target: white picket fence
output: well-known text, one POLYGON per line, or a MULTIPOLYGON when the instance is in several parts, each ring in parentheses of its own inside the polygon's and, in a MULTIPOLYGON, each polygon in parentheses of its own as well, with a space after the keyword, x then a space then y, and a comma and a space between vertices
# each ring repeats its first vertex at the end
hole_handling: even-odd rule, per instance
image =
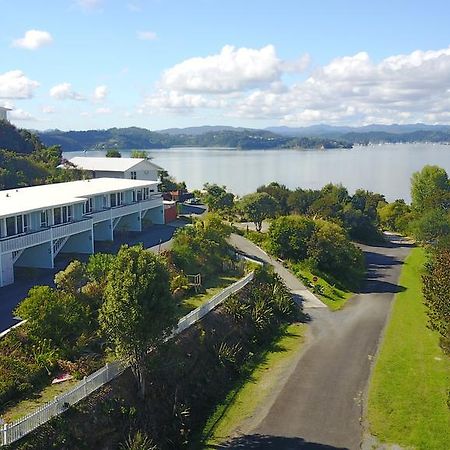
MULTIPOLYGON (((75 404, 89 395, 93 392, 119 375, 128 367, 119 361, 115 361, 108 364, 79 382, 70 390, 56 397, 51 401, 43 405, 39 408, 20 419, 11 423, 5 423, 1 426, 0 435, 0 446, 11 444, 34 430, 56 416, 67 410, 70 406, 75 404)), ((208 301, 179 320, 178 325, 172 336, 177 335, 191 326, 202 318, 231 295, 246 286, 254 277, 254 272, 252 272, 223 290, 208 301)))

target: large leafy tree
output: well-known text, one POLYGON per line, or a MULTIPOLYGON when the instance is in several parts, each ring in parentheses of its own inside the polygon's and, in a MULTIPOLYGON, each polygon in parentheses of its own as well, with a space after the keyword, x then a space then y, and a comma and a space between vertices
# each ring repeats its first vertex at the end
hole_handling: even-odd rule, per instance
POLYGON ((254 223, 257 231, 261 231, 263 221, 268 218, 274 217, 277 209, 277 203, 274 198, 265 192, 258 192, 256 193, 248 194, 241 199, 238 205, 239 210, 249 219, 254 223))
POLYGON ((450 209, 450 183, 446 172, 442 167, 427 165, 419 172, 415 172, 412 176, 411 181, 411 188, 412 206, 415 211, 422 212, 432 209, 450 209))
POLYGON ((257 192, 264 192, 270 195, 276 200, 277 204, 277 213, 281 215, 285 215, 289 214, 290 210, 288 203, 288 199, 291 192, 285 185, 281 185, 275 182, 269 183, 271 184, 261 186, 257 188, 257 192))
POLYGON ((315 222, 306 216, 282 216, 272 221, 268 232, 269 244, 271 250, 275 255, 295 261, 301 261, 306 257, 307 253, 308 243, 315 229, 315 222))
POLYGON ((47 286, 36 286, 29 291, 28 295, 19 305, 15 310, 15 314, 22 318, 27 320, 27 327, 31 337, 36 343, 40 343, 46 340, 54 347, 68 354, 73 350, 73 346, 81 333, 91 329, 91 313, 89 307, 83 303, 71 293, 57 290, 47 286))
POLYGON ((112 264, 108 274, 108 281, 105 291, 104 302, 100 310, 99 318, 100 326, 114 349, 116 356, 129 363, 137 381, 140 395, 145 397, 145 364, 146 356, 152 349, 157 348, 170 333, 176 323, 176 306, 171 296, 169 286, 169 274, 165 263, 161 258, 140 246, 129 247, 122 246, 112 264))
POLYGON ((348 286, 352 287, 357 286, 364 273, 364 262, 362 252, 353 244, 349 240, 343 228, 336 224, 325 220, 317 220, 315 230, 311 238, 308 243, 307 255, 315 261, 318 269, 334 276, 343 282, 348 286))
POLYGON ((213 184, 206 183, 204 186, 206 192, 204 196, 204 201, 205 203, 211 211, 224 212, 229 212, 233 208, 234 204, 234 195, 231 193, 226 191, 226 187, 213 184))

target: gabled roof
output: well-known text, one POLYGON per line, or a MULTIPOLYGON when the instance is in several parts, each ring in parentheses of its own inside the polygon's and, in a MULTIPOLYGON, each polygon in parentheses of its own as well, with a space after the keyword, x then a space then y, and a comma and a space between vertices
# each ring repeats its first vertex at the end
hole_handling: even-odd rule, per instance
POLYGON ((84 157, 79 156, 69 159, 69 162, 84 170, 97 171, 102 171, 123 172, 131 169, 141 163, 146 162, 144 163, 153 169, 161 170, 161 167, 144 158, 130 158, 90 157, 84 157))

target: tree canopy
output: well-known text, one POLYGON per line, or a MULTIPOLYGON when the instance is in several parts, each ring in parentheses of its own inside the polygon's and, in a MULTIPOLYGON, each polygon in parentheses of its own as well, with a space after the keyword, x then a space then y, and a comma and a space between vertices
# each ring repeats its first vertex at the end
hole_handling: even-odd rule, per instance
POLYGON ((277 203, 274 198, 265 192, 257 192, 245 196, 239 201, 238 208, 244 215, 254 223, 257 231, 261 231, 263 221, 268 218, 274 217, 277 209, 277 203))
POLYGON ((145 355, 167 337, 176 323, 176 305, 171 296, 169 288, 169 274, 166 265, 160 256, 155 255, 141 246, 128 247, 123 245, 112 263, 108 275, 108 279, 104 296, 104 302, 100 310, 99 319, 100 327, 112 346, 116 355, 130 364, 137 381, 141 395, 145 396, 145 355))

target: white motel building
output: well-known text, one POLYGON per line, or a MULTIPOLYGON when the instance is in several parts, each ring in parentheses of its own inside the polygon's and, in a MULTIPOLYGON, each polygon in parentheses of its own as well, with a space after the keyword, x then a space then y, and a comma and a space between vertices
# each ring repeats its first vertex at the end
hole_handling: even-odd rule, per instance
POLYGON ((92 179, 0 191, 0 287, 14 282, 14 267, 54 268, 54 258, 60 253, 94 253, 94 241, 113 241, 115 230, 142 231, 142 222, 147 220, 155 224, 164 224, 163 200, 161 195, 157 190, 158 181, 117 178, 96 178, 92 179))

